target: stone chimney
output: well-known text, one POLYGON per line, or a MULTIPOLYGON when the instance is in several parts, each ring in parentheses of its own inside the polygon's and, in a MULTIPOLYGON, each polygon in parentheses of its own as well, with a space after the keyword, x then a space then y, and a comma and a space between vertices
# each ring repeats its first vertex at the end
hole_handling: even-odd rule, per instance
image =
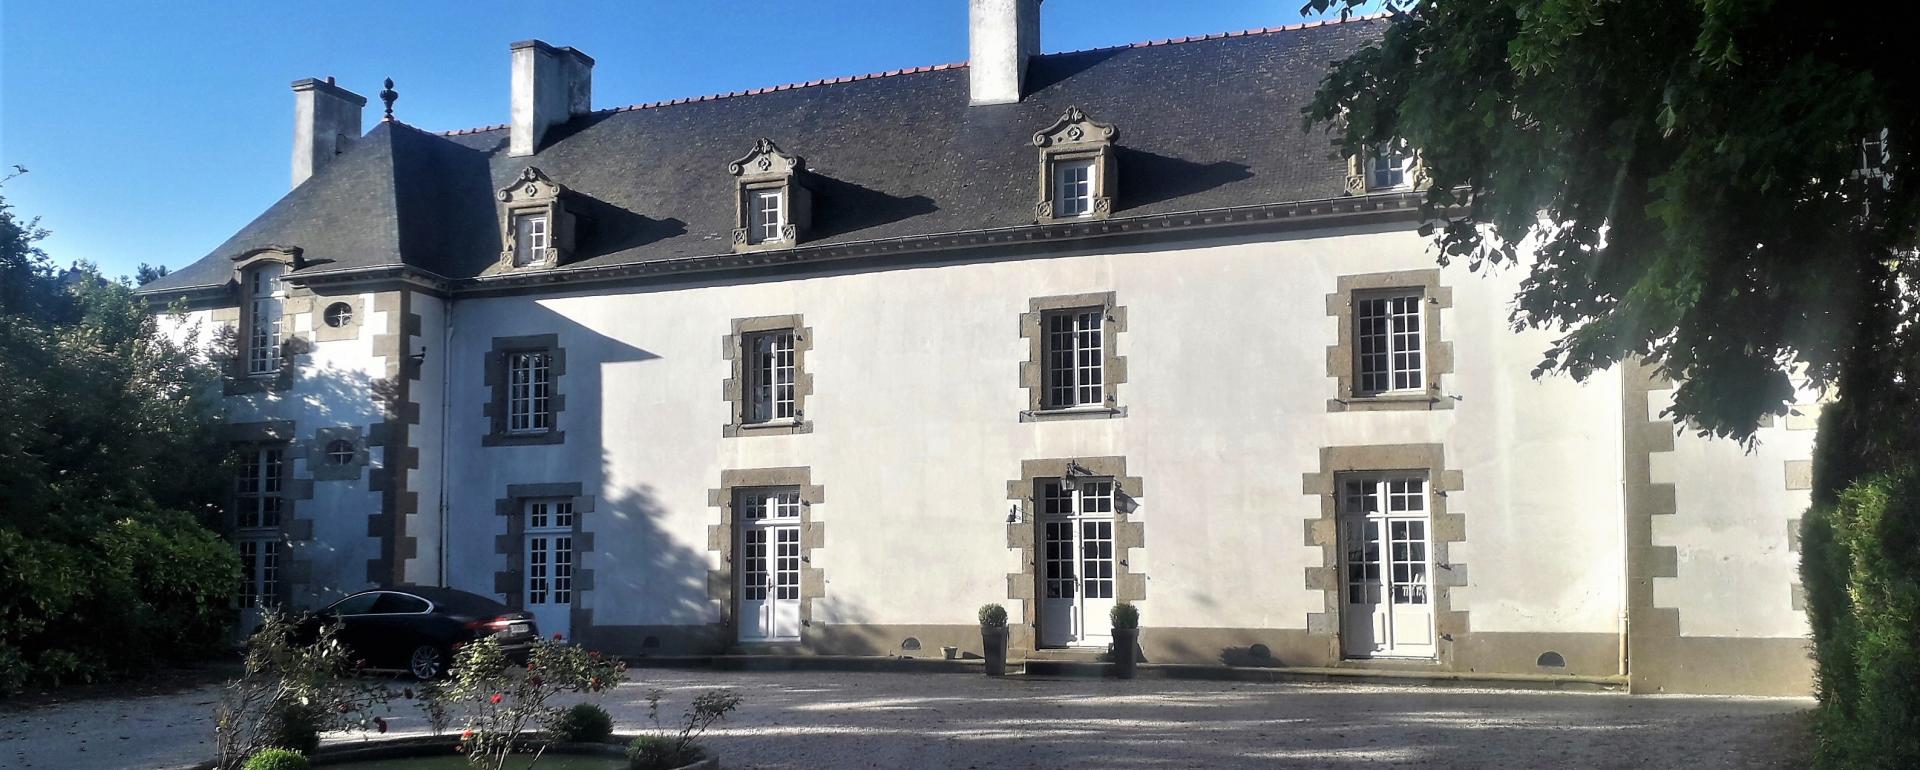
POLYGON ((337 86, 331 76, 323 81, 311 78, 295 81, 292 86, 296 99, 291 171, 291 186, 297 187, 361 137, 362 110, 368 99, 337 86))
POLYGON ((591 73, 594 62, 592 58, 570 47, 557 48, 537 39, 511 43, 512 54, 510 156, 527 156, 538 152, 548 129, 591 110, 591 73))
POLYGON ((1041 0, 969 0, 970 74, 970 103, 974 105, 1017 103, 1024 96, 1023 83, 1029 59, 1040 52, 1039 19, 1041 0))

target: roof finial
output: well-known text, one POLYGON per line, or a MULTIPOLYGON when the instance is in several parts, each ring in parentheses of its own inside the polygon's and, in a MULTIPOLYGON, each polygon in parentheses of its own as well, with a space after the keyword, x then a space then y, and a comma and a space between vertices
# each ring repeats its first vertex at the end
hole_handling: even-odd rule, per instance
POLYGON ((384 80, 384 89, 378 94, 385 106, 384 121, 390 122, 394 120, 393 106, 399 95, 394 89, 394 82, 390 77, 384 80))

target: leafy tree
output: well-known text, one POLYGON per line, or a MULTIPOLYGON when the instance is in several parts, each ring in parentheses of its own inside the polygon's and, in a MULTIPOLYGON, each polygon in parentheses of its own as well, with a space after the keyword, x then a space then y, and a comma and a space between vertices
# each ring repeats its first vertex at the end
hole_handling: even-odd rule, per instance
MULTIPOLYGON (((1527 269, 1511 318, 1514 325, 1560 332, 1536 372, 1560 371, 1580 378, 1634 355, 1647 358, 1678 382, 1672 416, 1708 433, 1748 440, 1762 415, 1785 413, 1794 396, 1786 369, 1796 365, 1819 386, 1838 382, 1843 397, 1912 415, 1915 404, 1912 328, 1920 269, 1913 256, 1920 205, 1909 174, 1898 173, 1920 133, 1920 81, 1902 25, 1873 23, 1876 3, 1835 6, 1762 0, 1747 2, 1472 0, 1440 2, 1389 0, 1383 38, 1335 65, 1305 113, 1308 127, 1327 127, 1346 154, 1398 139, 1417 149, 1431 183, 1422 205, 1441 259, 1527 269)), ((1363 0, 1308 0, 1305 11, 1354 11, 1363 0)), ((1905 440, 1882 435, 1886 451, 1905 440)))
POLYGON ((223 450, 215 431, 219 394, 208 357, 159 333, 153 315, 126 283, 107 280, 87 263, 57 273, 38 243, 47 234, 36 219, 21 220, 0 197, 0 695, 32 683, 101 677, 208 650, 225 634, 238 560, 216 534, 224 491, 223 450))

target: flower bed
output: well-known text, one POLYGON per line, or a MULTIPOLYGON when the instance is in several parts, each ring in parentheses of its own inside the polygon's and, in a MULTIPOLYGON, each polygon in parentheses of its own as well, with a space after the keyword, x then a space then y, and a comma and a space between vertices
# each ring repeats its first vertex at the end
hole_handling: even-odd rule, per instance
MULTIPOLYGON (((378 739, 321 747, 311 754, 311 764, 316 767, 365 768, 369 770, 404 767, 431 770, 439 766, 431 760, 442 760, 449 769, 469 767, 465 756, 458 751, 460 740, 457 736, 413 736, 378 739)), ((616 735, 603 742, 565 743, 541 743, 536 734, 530 733, 525 738, 527 745, 541 747, 544 752, 539 768, 557 770, 595 770, 627 767, 626 746, 639 735, 616 735)), ((710 758, 676 770, 719 770, 717 760, 710 758)), ((178 770, 217 770, 217 761, 208 761, 178 770)))

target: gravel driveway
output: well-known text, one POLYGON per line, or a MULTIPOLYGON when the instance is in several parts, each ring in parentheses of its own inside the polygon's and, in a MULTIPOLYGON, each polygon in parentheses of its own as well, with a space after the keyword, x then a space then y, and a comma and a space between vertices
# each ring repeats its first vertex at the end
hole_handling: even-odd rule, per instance
MULTIPOLYGON (((729 768, 1176 768, 1393 766, 1442 768, 1643 767, 1715 768, 1797 766, 1800 716, 1810 700, 1566 693, 1419 687, 1022 678, 992 679, 976 675, 815 672, 730 672, 635 669, 635 681, 603 699, 624 732, 644 728, 646 689, 656 687, 668 692, 662 711, 677 715, 694 693, 709 687, 733 687, 746 698, 741 709, 706 740, 729 768)), ((0 767, 86 769, 180 765, 210 755, 209 719, 217 689, 205 687, 168 695, 85 701, 0 714, 0 767)), ((396 701, 396 732, 420 732, 425 727, 417 712, 396 701)))

